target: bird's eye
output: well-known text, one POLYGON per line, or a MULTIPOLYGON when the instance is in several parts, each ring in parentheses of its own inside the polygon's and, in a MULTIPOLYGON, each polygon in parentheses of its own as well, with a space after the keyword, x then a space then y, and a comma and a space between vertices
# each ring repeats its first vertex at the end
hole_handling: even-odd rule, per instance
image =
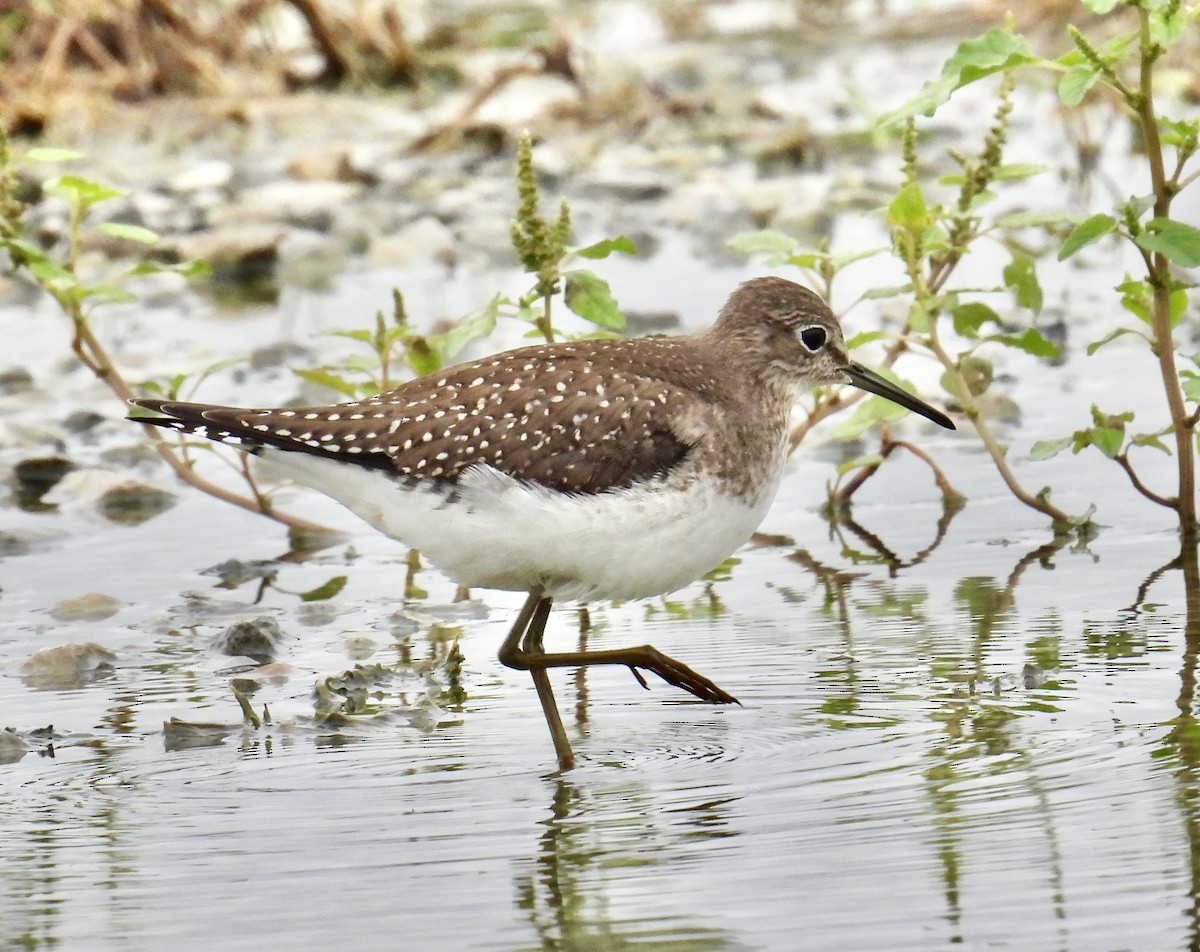
POLYGON ((827 333, 824 328, 817 326, 811 326, 803 329, 799 332, 799 337, 804 347, 811 353, 815 353, 823 347, 827 339, 827 333))

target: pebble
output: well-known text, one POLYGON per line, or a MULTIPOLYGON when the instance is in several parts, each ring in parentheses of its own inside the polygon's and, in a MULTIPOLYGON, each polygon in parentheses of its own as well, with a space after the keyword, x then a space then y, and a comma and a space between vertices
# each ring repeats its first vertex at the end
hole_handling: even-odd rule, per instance
POLYGON ((278 646, 284 636, 279 624, 272 618, 264 615, 254 619, 238 621, 228 627, 213 639, 212 647, 223 654, 236 657, 248 657, 260 663, 264 663, 274 660, 278 646))
POLYGON ((82 686, 105 676, 112 671, 117 658, 114 653, 95 643, 68 643, 39 650, 22 663, 18 673, 22 680, 31 687, 64 690, 82 686))
POLYGON ((22 738, 9 728, 0 732, 0 764, 8 764, 17 763, 30 749, 22 738))
POLYGON ((127 475, 101 469, 81 468, 68 473, 54 488, 43 496, 44 502, 64 507, 80 506, 91 507, 110 521, 125 525, 139 524, 173 506, 177 498, 173 493, 145 484, 127 475))
POLYGON ((449 265, 457 260, 457 239, 453 231, 437 218, 432 216, 423 216, 394 234, 380 236, 372 242, 368 256, 371 264, 378 267, 403 266, 419 260, 432 260, 449 265))
POLYGON ((50 608, 49 613, 56 620, 65 622, 80 621, 99 621, 112 617, 123 607, 121 601, 113 596, 100 593, 89 593, 76 597, 62 600, 50 608))
POLYGON ((227 205, 213 216, 215 225, 231 222, 264 222, 277 221, 317 231, 329 231, 337 217, 358 199, 363 187, 357 183, 334 181, 311 181, 279 180, 243 190, 234 204, 227 205))
POLYGON ((194 163, 171 177, 166 184, 167 189, 176 193, 188 193, 225 188, 233 182, 234 170, 232 163, 223 159, 208 159, 194 163))
POLYGON ((33 376, 30 371, 22 367, 11 367, 0 372, 0 395, 13 395, 34 390, 35 382, 33 376))
POLYGON ((60 456, 51 456, 25 459, 17 463, 13 469, 14 478, 17 484, 18 494, 23 500, 34 502, 40 501, 42 496, 62 480, 76 466, 71 460, 60 456))

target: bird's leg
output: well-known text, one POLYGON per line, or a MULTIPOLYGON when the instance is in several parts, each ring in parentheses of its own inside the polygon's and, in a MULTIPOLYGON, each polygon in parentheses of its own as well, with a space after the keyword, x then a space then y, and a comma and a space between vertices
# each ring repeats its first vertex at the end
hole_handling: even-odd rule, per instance
MULTIPOLYGON (((700 699, 712 703, 738 703, 737 699, 709 679, 649 645, 621 649, 552 653, 546 653, 542 646, 542 638, 550 601, 538 591, 531 594, 500 652, 500 661, 508 667, 531 671, 537 681, 537 672, 553 667, 584 667, 594 665, 626 665, 644 688, 648 686, 639 669, 650 671, 672 685, 680 688, 700 699)), ((545 696, 539 686, 539 692, 545 707, 545 696)))
POLYGON ((574 755, 559 713, 546 667, 538 663, 537 658, 545 656, 543 645, 544 630, 552 602, 551 598, 543 595, 539 588, 531 591, 514 624, 499 651, 499 660, 508 667, 530 671, 553 741, 560 770, 574 767, 574 755))

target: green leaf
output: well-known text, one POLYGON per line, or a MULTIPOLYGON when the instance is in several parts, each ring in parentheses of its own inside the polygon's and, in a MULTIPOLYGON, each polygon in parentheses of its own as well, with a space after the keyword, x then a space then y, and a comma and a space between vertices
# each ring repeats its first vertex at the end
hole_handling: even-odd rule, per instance
POLYGON ((1182 287, 1178 287, 1169 292, 1169 315, 1171 327, 1177 326, 1187 309, 1189 300, 1187 288, 1182 287))
POLYGON ((1175 146, 1192 145, 1200 135, 1200 119, 1176 120, 1163 117, 1159 117, 1160 136, 1163 143, 1175 146))
POLYGON ((1035 176, 1050 170, 1050 166, 1027 163, 1007 163, 999 166, 994 170, 992 178, 996 180, 1018 180, 1035 176))
POLYGON ((920 299, 914 299, 911 304, 908 316, 908 325, 910 329, 919 334, 929 333, 931 318, 925 302, 920 299))
POLYGON ((1164 47, 1169 47, 1175 44, 1182 36, 1190 15, 1179 9, 1177 4, 1173 12, 1169 3, 1166 7, 1151 11, 1149 15, 1150 34, 1154 42, 1164 47))
POLYGON ((879 117, 875 125, 880 128, 890 127, 919 114, 930 115, 958 89, 996 72, 1039 61, 1029 47, 1023 36, 1007 29, 993 28, 980 36, 963 42, 946 62, 938 79, 926 83, 918 93, 900 107, 879 117))
POLYGON ((136 295, 119 286, 108 284, 102 284, 86 286, 78 283, 72 290, 72 296, 79 301, 89 298, 95 298, 106 303, 126 303, 138 300, 136 295))
POLYGON ((329 600, 342 591, 348 580, 348 576, 334 576, 323 584, 309 591, 300 594, 301 601, 309 602, 329 600))
POLYGON ((46 251, 37 245, 19 238, 0 239, 0 245, 9 251, 15 262, 23 263, 28 266, 37 261, 49 261, 49 257, 46 251))
POLYGON ((887 220, 890 225, 916 231, 924 230, 932 223, 922 189, 918 183, 911 182, 903 186, 889 205, 887 213, 887 220))
POLYGON ((911 292, 912 288, 912 284, 903 284, 905 285, 878 287, 869 289, 861 295, 863 300, 884 299, 894 297, 911 292))
POLYGON ((127 194, 125 190, 72 175, 63 175, 45 182, 43 188, 46 193, 62 198, 84 211, 102 200, 118 197, 127 194))
POLYGON ((957 377, 948 371, 942 374, 940 382, 944 390, 961 398, 979 396, 989 388, 994 378, 994 367, 990 360, 968 352, 960 358, 957 377), (958 382, 959 375, 967 387, 968 394, 962 394, 958 382))
POLYGON ((1124 440, 1124 433, 1123 428, 1107 427, 1095 427, 1090 432, 1091 442, 1109 458, 1115 458, 1119 453, 1124 440))
POLYGON ((726 246, 733 250, 748 253, 764 252, 788 255, 796 253, 799 245, 797 239, 777 231, 769 230, 762 230, 738 233, 726 240, 726 246))
POLYGON ((1200 375, 1188 370, 1183 370, 1179 372, 1180 385, 1181 389, 1187 399, 1194 403, 1200 404, 1200 375))
POLYGON ((171 263, 152 261, 143 261, 130 268, 127 273, 131 275, 136 275, 167 272, 180 274, 186 277, 191 277, 203 274, 207 274, 212 270, 206 262, 197 259, 183 262, 171 263))
POLYGON ((1029 328, 1019 335, 998 334, 988 336, 985 340, 992 341, 1020 349, 1034 356, 1046 358, 1058 357, 1061 349, 1034 328, 1029 328))
POLYGON ((876 424, 893 422, 904 417, 909 411, 882 397, 872 395, 858 403, 850 416, 836 425, 831 432, 832 439, 847 440, 856 439, 876 424))
POLYGON ((996 224, 1002 227, 1011 228, 1034 226, 1057 225, 1071 220, 1064 212, 1026 211, 999 216, 996 220, 996 224))
POLYGON ((1011 291, 1018 305, 1031 311, 1036 315, 1040 313, 1043 305, 1043 293, 1038 280, 1034 260, 1030 256, 1014 251, 1011 262, 1003 270, 1003 277, 1005 284, 1011 291))
POLYGON ((25 160, 32 162, 53 163, 63 162, 76 160, 84 157, 83 153, 67 148, 42 147, 30 149, 25 155, 25 160))
POLYGON ((576 314, 603 328, 616 331, 624 328, 624 319, 606 281, 589 271, 581 269, 566 271, 563 276, 565 285, 564 294, 566 304, 576 314))
POLYGON ((1149 446, 1160 450, 1166 454, 1171 456, 1171 449, 1161 441, 1161 434, 1157 433, 1145 433, 1143 434, 1137 434, 1131 437, 1131 444, 1139 446, 1149 446))
POLYGON ((614 252, 632 255, 636 255, 636 248, 632 240, 623 235, 615 238, 605 239, 588 246, 574 250, 575 254, 588 259, 604 259, 614 252))
POLYGON ((1138 220, 1155 205, 1155 196, 1152 192, 1141 196, 1132 196, 1117 206, 1122 218, 1126 220, 1138 220))
POLYGON ((1085 62, 1070 67, 1060 80, 1058 90, 1059 97, 1063 104, 1069 107, 1077 106, 1099 78, 1100 72, 1090 63, 1085 62))
POLYGON ((1028 458, 1032 461, 1039 461, 1051 458, 1057 455, 1073 443, 1073 437, 1065 437, 1060 439, 1040 441, 1034 443, 1030 450, 1028 458))
POLYGON ((406 359, 410 366, 419 377, 439 370, 442 365, 442 354, 425 335, 414 335, 406 341, 405 350, 406 359))
POLYGON ((1098 15, 1105 15, 1111 12, 1123 0, 1082 0, 1083 4, 1092 12, 1098 15))
POLYGON ((981 302, 966 302, 954 306, 951 311, 955 332, 965 337, 975 338, 983 324, 991 322, 1001 324, 1000 318, 992 308, 981 302))
POLYGON ((100 231, 113 236, 149 245, 155 244, 159 239, 159 235, 151 230, 137 225, 115 222, 105 222, 98 226, 100 231))
POLYGON ((1058 260, 1064 260, 1074 254, 1087 245, 1118 229, 1118 222, 1113 216, 1101 213, 1090 216, 1075 227, 1065 240, 1058 254, 1058 260))
POLYGON ((1117 414, 1105 414, 1094 404, 1090 409, 1094 424, 1093 428, 1077 431, 1074 435, 1074 452, 1079 452, 1088 445, 1093 445, 1110 458, 1114 458, 1119 454, 1124 441, 1125 425, 1134 418, 1134 414, 1129 411, 1117 414))
POLYGON ((375 336, 372 331, 364 329, 354 329, 334 328, 323 332, 328 336, 334 336, 354 340, 362 343, 371 344, 374 342, 375 336))
POLYGON ((878 330, 871 330, 858 333, 845 340, 845 344, 848 349, 852 350, 865 344, 886 337, 885 332, 878 330))
POLYGON ((884 457, 878 453, 872 453, 863 455, 841 462, 837 467, 837 474, 841 476, 845 475, 857 469, 873 466, 878 466, 884 462, 884 457))
POLYGON ((352 382, 326 369, 319 368, 315 369, 294 369, 293 373, 300 378, 312 383, 322 386, 349 397, 357 397, 359 393, 358 389, 352 382))
POLYGON ((496 325, 499 302, 496 297, 493 301, 476 315, 458 324, 440 335, 441 351, 446 358, 451 358, 472 341, 486 337, 492 333, 496 325))
POLYGON ((1148 282, 1127 277, 1125 281, 1117 285, 1115 289, 1122 293, 1121 304, 1123 308, 1143 322, 1149 324, 1151 319, 1151 290, 1148 282))
POLYGON ((39 283, 57 289, 63 289, 81 284, 75 274, 63 268, 46 257, 30 261, 27 266, 29 271, 39 283))
POLYGON ((1121 327, 1114 330, 1109 333, 1102 338, 1089 344, 1086 349, 1087 356, 1091 356, 1102 347, 1121 336, 1129 334, 1132 334, 1149 343, 1143 335, 1133 329, 1121 327))
POLYGON ((818 253, 814 256, 822 260, 827 259, 831 261, 836 270, 840 270, 853 263, 872 257, 889 252, 890 248, 886 246, 877 246, 853 250, 833 255, 818 253))
POLYGON ((1136 243, 1145 250, 1159 253, 1178 266, 1189 268, 1200 266, 1200 229, 1171 219, 1155 218, 1146 223, 1146 230, 1135 236, 1136 243))

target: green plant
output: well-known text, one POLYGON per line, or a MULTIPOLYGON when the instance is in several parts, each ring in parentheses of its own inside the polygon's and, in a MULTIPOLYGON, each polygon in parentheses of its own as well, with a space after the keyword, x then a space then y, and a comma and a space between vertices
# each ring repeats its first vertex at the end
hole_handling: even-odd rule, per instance
MULTIPOLYGON (((1030 456, 1042 460, 1070 446, 1076 453, 1091 445, 1120 465, 1143 497, 1175 511, 1185 546, 1197 543, 1195 467, 1200 406, 1200 359, 1180 355, 1174 331, 1184 312, 1192 284, 1178 273, 1200 265, 1200 229, 1171 217, 1173 201, 1200 173, 1186 170, 1197 152, 1198 120, 1161 117, 1155 84, 1156 68, 1200 14, 1176 0, 1083 0, 1089 11, 1103 15, 1131 14, 1135 25, 1097 46, 1075 27, 1069 29, 1072 48, 1056 58, 1041 58, 1010 24, 961 43, 938 76, 898 109, 877 118, 876 130, 902 128, 903 180, 884 212, 894 252, 909 279, 902 287, 873 289, 864 297, 908 297, 907 321, 888 346, 884 367, 911 347, 931 353, 943 366, 942 382, 973 426, 1006 485, 1017 499, 1049 517, 1056 531, 1087 530, 1092 511, 1073 517, 1051 502, 1049 487, 1033 493, 1019 482, 980 402, 993 379, 989 348, 1003 346, 1048 359, 1058 350, 1035 326, 1044 301, 1035 258, 1022 234, 1032 227, 1063 236, 1057 257, 1067 259, 1093 242, 1112 235, 1134 244, 1144 267, 1144 275, 1125 275, 1114 289, 1133 322, 1089 344, 1089 354, 1118 337, 1134 334, 1148 344, 1168 406, 1169 421, 1148 432, 1128 432, 1133 413, 1092 410, 1092 424, 1065 438, 1036 442, 1030 456), (992 205, 1002 185, 1041 173, 1042 167, 1004 162, 1013 90, 1019 68, 1054 77, 1065 110, 1081 109, 1087 97, 1116 105, 1135 127, 1147 166, 1151 192, 1119 202, 1114 211, 1088 214, 1074 210, 995 213, 992 205), (959 89, 999 73, 1000 87, 994 120, 975 156, 947 150, 958 170, 930 183, 918 155, 917 116, 933 114, 959 89), (1000 242, 1009 259, 991 287, 956 287, 951 280, 964 256, 982 238, 1000 242), (1131 451, 1142 446, 1174 454, 1177 464, 1175 493, 1160 493, 1148 488, 1133 466, 1131 451), (1007 319, 982 297, 1005 291, 1012 301, 1007 319), (1030 315, 1015 333, 1010 328, 1012 310, 1030 315)), ((737 236, 730 244, 748 251, 771 251, 777 260, 800 266, 826 291, 844 266, 879 249, 841 256, 804 250, 789 237, 768 232, 737 236)), ((813 423, 856 397, 819 395, 813 413, 792 438, 796 443, 813 423)), ((856 413, 858 431, 888 419, 866 400, 856 413)), ((878 466, 875 455, 858 460, 856 466, 878 466)), ((852 345, 882 336, 874 332, 851 341, 852 345)))
POLYGON ((496 327, 496 311, 488 307, 439 334, 421 333, 409 323, 401 290, 393 289, 393 307, 390 321, 378 310, 373 329, 332 329, 328 334, 357 342, 368 350, 367 356, 353 355, 338 363, 315 368, 294 370, 297 376, 353 399, 375 396, 399 384, 398 364, 411 374, 422 375, 435 372, 471 341, 489 335, 496 327))
MULTIPOLYGON (((206 269, 199 261, 173 265, 147 260, 130 265, 122 264, 107 279, 91 282, 80 272, 80 255, 93 230, 149 248, 159 237, 148 229, 132 224, 103 220, 93 223, 99 204, 126 194, 118 188, 71 174, 61 174, 42 183, 42 192, 65 203, 69 216, 64 245, 59 249, 46 249, 25 237, 25 204, 17 197, 19 186, 9 140, 0 131, 0 246, 6 250, 14 270, 22 270, 53 299, 72 325, 71 350, 77 358, 125 404, 136 394, 113 360, 93 327, 93 309, 104 304, 136 300, 126 285, 136 275, 169 270, 192 276, 206 269)), ((238 464, 250 495, 235 493, 198 475, 183 445, 174 442, 155 431, 148 433, 158 454, 184 481, 224 501, 269 516, 293 529, 309 532, 324 532, 326 528, 272 508, 269 499, 259 490, 243 458, 238 464)), ((81 158, 80 154, 67 149, 34 149, 24 154, 25 163, 67 163, 81 158)), ((177 391, 186 378, 176 376, 167 389, 177 391)))
POLYGON ((516 173, 519 203, 511 228, 512 245, 526 272, 536 275, 532 288, 514 300, 498 293, 481 309, 438 334, 421 333, 409 322, 401 291, 395 289, 390 320, 378 311, 373 329, 335 329, 328 333, 363 344, 368 353, 316 368, 296 370, 297 375, 310 382, 325 386, 350 399, 373 396, 398 384, 398 367, 418 376, 438 371, 468 343, 491 335, 501 317, 531 324, 530 334, 550 342, 564 335, 552 322, 554 300, 560 295, 568 308, 598 327, 598 333, 616 333, 624 327, 624 319, 606 281, 588 269, 563 267, 573 258, 602 259, 615 252, 634 254, 633 243, 624 236, 603 240, 582 248, 569 247, 570 213, 564 200, 553 223, 542 217, 530 136, 526 132, 519 141, 516 173))
POLYGON ((603 240, 582 248, 570 248, 567 244, 570 231, 569 207, 565 201, 560 203, 558 216, 553 223, 545 219, 539 213, 540 198, 533 161, 533 145, 527 131, 519 139, 517 159, 517 185, 520 202, 511 228, 512 244, 526 272, 536 275, 534 286, 515 301, 498 296, 489 306, 497 311, 533 324, 534 332, 549 343, 562 334, 552 324, 552 300, 561 291, 565 305, 576 314, 595 325, 603 332, 615 333, 624 329, 624 320, 607 282, 588 269, 578 268, 564 269, 563 265, 575 256, 593 260, 604 258, 615 252, 633 254, 636 250, 631 240, 624 236, 603 240))

